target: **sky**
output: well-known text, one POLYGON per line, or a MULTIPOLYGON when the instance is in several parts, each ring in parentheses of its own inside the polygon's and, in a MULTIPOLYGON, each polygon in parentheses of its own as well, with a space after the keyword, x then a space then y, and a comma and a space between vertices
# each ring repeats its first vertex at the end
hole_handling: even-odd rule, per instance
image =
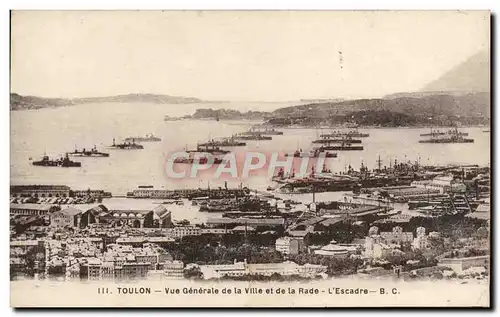
POLYGON ((258 101, 283 101, 322 98, 350 98, 379 97, 391 93, 416 91, 480 50, 489 49, 490 35, 489 13, 484 11, 377 11, 340 12, 330 11, 202 11, 13 11, 11 22, 11 91, 24 95, 65 98, 103 96, 132 93, 153 93, 192 97, 209 100, 258 101))

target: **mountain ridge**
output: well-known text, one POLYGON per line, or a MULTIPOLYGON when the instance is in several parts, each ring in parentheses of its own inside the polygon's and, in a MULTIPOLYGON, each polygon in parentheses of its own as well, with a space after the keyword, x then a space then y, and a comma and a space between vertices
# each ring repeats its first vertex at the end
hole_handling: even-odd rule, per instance
POLYGON ((101 97, 73 98, 47 98, 27 95, 25 96, 15 93, 10 93, 10 106, 11 110, 37 109, 51 107, 62 107, 90 103, 107 102, 111 103, 118 102, 139 102, 159 104, 178 104, 201 103, 209 102, 197 98, 165 95, 159 94, 145 94, 135 93, 101 97))
POLYGON ((455 66, 436 79, 430 82, 423 87, 420 91, 440 91, 444 92, 455 91, 482 92, 490 92, 490 55, 488 50, 481 50, 463 62, 455 66))

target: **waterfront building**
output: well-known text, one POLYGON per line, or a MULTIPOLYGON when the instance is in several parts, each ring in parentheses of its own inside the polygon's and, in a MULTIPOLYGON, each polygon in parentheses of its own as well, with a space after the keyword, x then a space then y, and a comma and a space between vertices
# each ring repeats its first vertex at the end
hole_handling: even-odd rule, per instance
POLYGON ((70 193, 71 197, 76 197, 80 198, 82 197, 101 198, 107 198, 112 196, 110 192, 106 192, 103 190, 87 189, 85 190, 71 190, 70 193))
POLYGON ((221 235, 233 233, 231 232, 233 231, 225 228, 202 228, 201 230, 201 234, 210 234, 221 235))
POLYGON ((126 226, 136 228, 152 227, 154 220, 154 212, 151 210, 111 210, 105 215, 99 217, 99 222, 105 222, 114 224, 117 227, 121 227, 126 226))
POLYGON ((171 212, 161 205, 149 210, 107 210, 105 206, 100 205, 88 210, 86 213, 84 222, 88 225, 94 223, 105 223, 110 224, 116 227, 151 228, 167 228, 172 226, 171 216, 171 212))
POLYGON ((91 208, 86 211, 82 213, 81 218, 80 224, 82 228, 88 227, 90 225, 95 223, 99 223, 99 218, 102 217, 106 216, 108 212, 108 210, 103 204, 91 208))
POLYGON ((10 204, 10 215, 37 216, 46 215, 54 212, 60 210, 60 207, 56 205, 42 204, 10 204))
POLYGON ((10 195, 14 197, 70 197, 70 187, 63 185, 10 185, 10 195))
POLYGON ((206 224, 213 227, 222 226, 234 227, 240 225, 248 225, 256 228, 261 227, 284 227, 284 218, 226 218, 222 217, 220 218, 208 218, 206 224))
POLYGON ((288 237, 282 237, 277 239, 275 243, 275 247, 277 251, 285 255, 294 254, 298 254, 304 252, 306 248, 305 243, 303 238, 295 237, 290 237, 286 236, 288 237))
POLYGON ((64 228, 64 227, 79 228, 82 214, 82 211, 73 207, 68 207, 68 208, 55 212, 50 215, 51 227, 64 228))
POLYGON ((411 186, 416 186, 414 187, 432 190, 438 190, 441 194, 453 192, 466 192, 466 186, 461 182, 455 181, 453 175, 443 175, 441 176, 437 176, 431 180, 425 180, 415 181, 411 183, 411 186))
POLYGON ((143 188, 139 188, 127 193, 127 197, 134 198, 166 199, 171 199, 186 198, 190 199, 198 197, 217 198, 243 197, 248 194, 248 189, 244 188, 222 188, 220 187, 216 189, 205 188, 207 189, 179 189, 173 190, 165 189, 143 188))
POLYGON ((484 267, 487 269, 489 268, 490 258, 488 254, 483 256, 468 257, 452 258, 440 258, 437 265, 441 267, 446 267, 450 268, 457 273, 461 273, 466 270, 472 267, 484 267))
POLYGON ((194 226, 176 226, 176 227, 168 229, 167 232, 172 238, 177 239, 184 238, 182 237, 189 236, 197 236, 201 235, 202 231, 202 229, 198 227, 194 226))
POLYGON ((254 227, 245 225, 239 225, 241 226, 237 226, 232 229, 232 232, 237 233, 245 233, 245 234, 250 232, 254 232, 257 230, 254 227))
POLYGON ((183 278, 184 276, 184 263, 180 261, 167 261, 163 263, 163 269, 164 275, 170 278, 183 278))
POLYGON ((278 274, 285 276, 297 275, 303 277, 314 277, 318 275, 326 273, 327 266, 307 264, 302 266, 290 261, 279 263, 269 263, 249 264, 245 261, 243 262, 234 262, 234 264, 214 265, 201 265, 200 267, 205 279, 210 278, 220 278, 225 276, 232 277, 251 275, 256 275, 271 276, 274 274, 278 274))
POLYGON ((171 190, 163 189, 141 188, 137 189, 135 189, 131 192, 127 194, 127 196, 135 198, 142 198, 161 199, 166 199, 175 196, 175 192, 171 190))
POLYGON ((172 227, 171 211, 167 210, 167 208, 163 205, 159 205, 153 209, 153 215, 154 227, 165 228, 172 227))

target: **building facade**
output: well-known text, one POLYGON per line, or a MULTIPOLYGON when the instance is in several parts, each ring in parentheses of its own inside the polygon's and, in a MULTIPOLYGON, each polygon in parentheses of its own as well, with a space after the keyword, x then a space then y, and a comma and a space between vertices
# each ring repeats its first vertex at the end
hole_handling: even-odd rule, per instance
POLYGON ((79 228, 82 214, 82 211, 78 209, 72 207, 68 207, 68 208, 55 212, 50 215, 51 225, 52 227, 61 228, 68 227, 75 228, 79 228))
POLYGON ((41 216, 49 214, 54 212, 60 210, 60 207, 56 205, 40 204, 10 204, 10 215, 36 216, 41 216))
POLYGON ((285 255, 294 254, 298 254, 303 252, 306 250, 306 246, 303 238, 297 237, 281 237, 276 240, 275 245, 276 250, 281 253, 285 255))

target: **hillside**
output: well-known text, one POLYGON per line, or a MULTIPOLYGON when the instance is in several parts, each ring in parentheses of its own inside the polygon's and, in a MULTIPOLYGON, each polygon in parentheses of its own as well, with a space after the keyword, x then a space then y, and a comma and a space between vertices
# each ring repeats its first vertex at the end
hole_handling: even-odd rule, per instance
POLYGON ((452 91, 483 92, 490 92, 490 56, 488 51, 484 50, 472 56, 462 63, 456 66, 435 80, 431 82, 422 88, 421 91, 441 91, 445 92, 452 91))
POLYGON ((208 109, 197 109, 191 118, 196 119, 208 119, 231 120, 237 120, 241 119, 252 120, 259 120, 270 116, 270 113, 266 112, 256 111, 241 112, 237 110, 231 109, 217 109, 215 110, 210 108, 208 109))
POLYGON ((421 96, 411 97, 400 97, 385 99, 362 99, 339 102, 316 103, 282 108, 275 110, 272 114, 273 117, 305 116, 312 117, 326 117, 338 115, 344 115, 351 112, 368 110, 377 111, 388 111, 404 113, 414 115, 425 115, 429 116, 436 115, 455 116, 486 117, 490 117, 490 98, 489 93, 466 93, 458 95, 440 93, 436 94, 425 94, 421 96))
POLYGON ((91 103, 143 103, 166 104, 177 104, 200 103, 205 102, 199 99, 190 97, 185 97, 151 94, 132 94, 112 96, 102 97, 78 98, 69 99, 55 98, 44 98, 32 96, 22 96, 15 93, 10 93, 10 106, 11 110, 35 109, 51 107, 58 107, 82 104, 91 103))

